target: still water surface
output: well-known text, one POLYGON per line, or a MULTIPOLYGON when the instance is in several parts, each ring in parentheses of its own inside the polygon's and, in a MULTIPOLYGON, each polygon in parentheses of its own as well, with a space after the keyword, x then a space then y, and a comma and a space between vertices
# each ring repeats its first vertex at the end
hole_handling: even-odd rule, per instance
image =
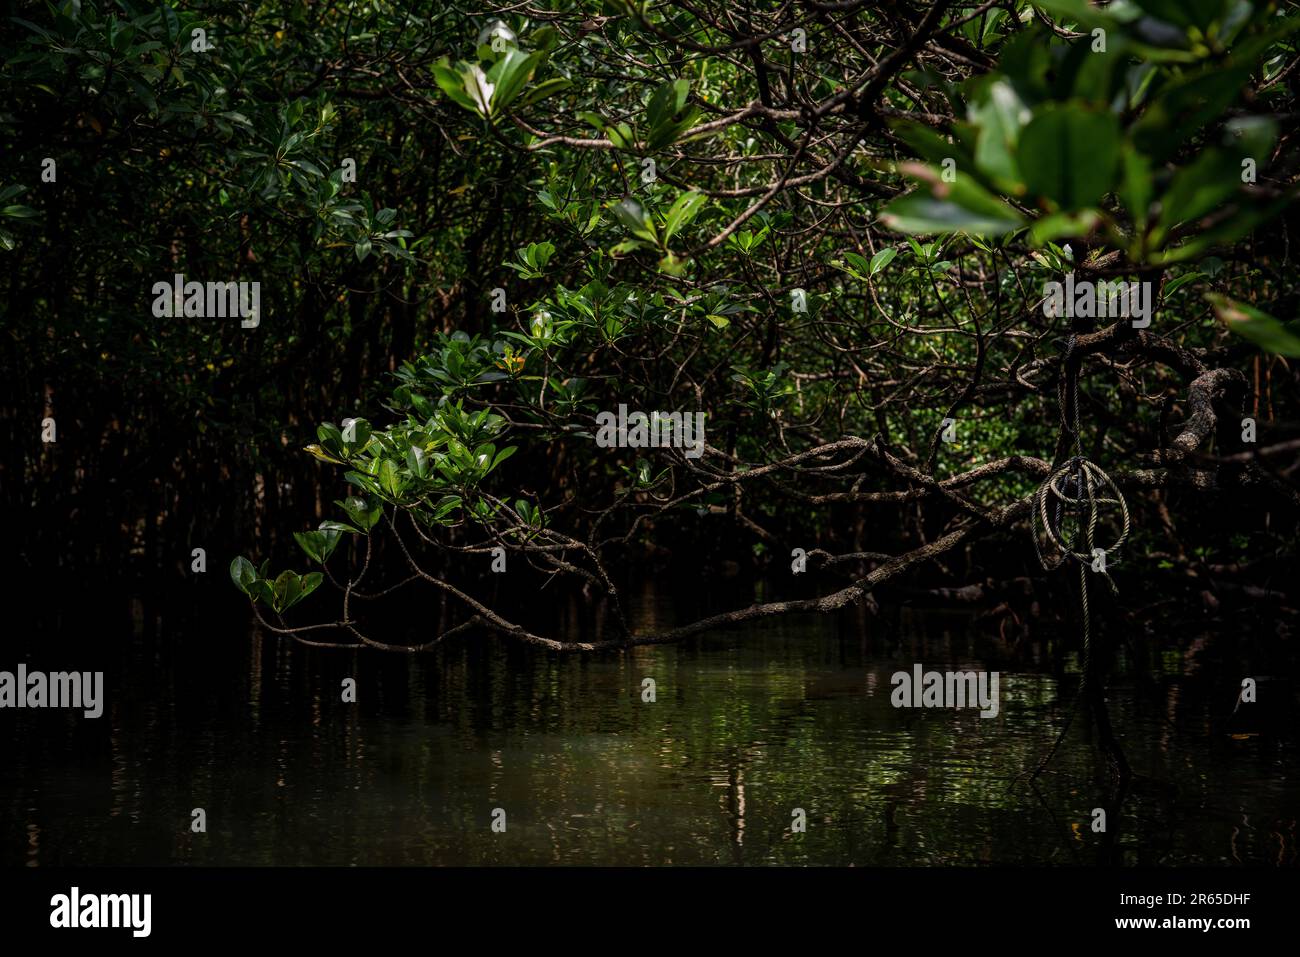
MULTIPOLYGON (((0 717, 0 810, 3 864, 644 865, 792 864, 931 865, 1142 863, 1292 866, 1297 862, 1300 763, 1291 727, 1232 737, 1233 685, 1195 657, 1214 640, 1192 633, 1171 637, 1152 659, 1148 680, 1122 675, 1112 685, 1111 714, 1137 776, 1120 806, 1111 805, 1106 774, 1083 732, 1074 732, 1035 791, 1017 778, 1043 755, 1061 725, 1077 678, 1049 639, 1005 641, 957 615, 904 613, 852 621, 792 619, 620 655, 561 657, 485 637, 458 639, 420 658, 305 649, 237 624, 164 621, 157 635, 106 636, 109 699, 103 719, 88 722, 77 713, 11 712, 0 717), (1001 671, 1001 713, 987 720, 972 711, 896 710, 889 704, 890 675, 919 661, 938 670, 977 668, 1001 671), (1092 808, 1110 807, 1107 835, 1091 832, 1092 808), (358 704, 341 702, 342 679, 357 677, 358 704), (189 830, 194 808, 206 810, 207 834, 189 830), (795 808, 806 811, 807 833, 790 832, 795 808), (490 830, 495 808, 506 811, 506 833, 490 830), (656 681, 656 701, 642 701, 644 678, 656 681)), ((671 598, 648 599, 641 614, 654 616, 671 598)))

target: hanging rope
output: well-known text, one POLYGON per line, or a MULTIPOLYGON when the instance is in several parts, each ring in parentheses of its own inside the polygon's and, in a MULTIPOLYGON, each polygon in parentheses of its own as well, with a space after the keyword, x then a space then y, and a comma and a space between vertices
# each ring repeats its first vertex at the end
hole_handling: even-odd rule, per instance
POLYGON ((1049 572, 1073 560, 1078 567, 1083 644, 1082 681, 1064 726, 1051 750, 1035 772, 1035 777, 1049 763, 1067 733, 1079 702, 1088 690, 1092 667, 1091 616, 1088 582, 1090 570, 1100 574, 1115 595, 1117 588, 1107 569, 1108 558, 1126 542, 1131 529, 1128 507, 1118 488, 1106 472, 1081 454, 1078 394, 1078 365, 1073 356, 1077 338, 1072 335, 1068 341, 1058 387, 1063 439, 1067 434, 1071 440, 1058 445, 1058 457, 1068 446, 1074 454, 1068 460, 1054 463, 1052 471, 1038 489, 1033 499, 1032 520, 1035 547, 1041 566, 1049 572), (1117 506, 1120 514, 1120 531, 1117 539, 1098 556, 1096 540, 1102 507, 1117 506))

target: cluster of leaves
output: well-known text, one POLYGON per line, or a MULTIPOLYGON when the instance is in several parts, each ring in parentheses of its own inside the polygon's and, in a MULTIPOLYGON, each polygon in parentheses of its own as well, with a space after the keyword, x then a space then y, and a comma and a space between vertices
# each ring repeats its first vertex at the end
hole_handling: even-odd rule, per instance
MULTIPOLYGON (((336 549, 343 534, 369 536, 384 518, 385 508, 401 509, 428 528, 453 526, 467 516, 481 523, 489 523, 500 505, 475 493, 482 482, 517 450, 515 446, 498 447, 493 440, 503 434, 505 419, 486 410, 467 411, 460 402, 449 402, 445 393, 429 415, 411 415, 387 428, 377 430, 363 417, 346 421, 342 427, 326 421, 317 430, 318 442, 304 448, 317 460, 346 469, 343 479, 360 491, 334 503, 347 519, 323 521, 315 531, 293 533, 296 542, 309 559, 324 565, 336 549)), ((321 575, 303 577, 298 588, 296 574, 287 570, 272 583, 251 575, 252 563, 240 556, 232 567, 232 578, 252 599, 264 598, 280 613, 315 589, 321 575)), ((432 400, 414 391, 422 379, 414 372, 395 392, 413 407, 430 409, 432 400)), ((541 522, 533 507, 521 500, 517 510, 527 523, 541 522)), ((451 347, 443 355, 458 362, 463 353, 451 347)), ((430 375, 430 381, 443 384, 444 380, 430 375)))
POLYGON ((534 52, 526 53, 519 49, 515 33, 501 21, 495 21, 481 32, 476 52, 477 62, 462 61, 452 66, 446 56, 431 66, 436 84, 455 104, 489 121, 493 121, 509 111, 512 106, 525 108, 571 86, 571 80, 562 76, 551 77, 528 88, 528 84, 546 64, 550 54, 558 42, 558 36, 554 28, 543 28, 533 32, 530 38, 537 47, 534 52))
MULTIPOLYGON (((504 419, 488 410, 467 411, 458 403, 445 404, 423 420, 411 417, 384 430, 373 430, 365 419, 350 420, 342 430, 332 423, 323 423, 318 430, 319 443, 305 449, 321 461, 349 467, 344 479, 368 495, 395 506, 407 508, 432 524, 460 505, 463 497, 517 450, 513 445, 498 449, 491 440, 504 429, 504 419), (438 495, 437 516, 425 511, 424 506, 438 495)), ((421 406, 429 400, 413 395, 421 406)), ((350 531, 370 531, 368 526, 350 531)))
POLYGON ((230 566, 230 575, 234 584, 255 603, 261 601, 269 606, 278 614, 282 614, 307 597, 318 588, 324 578, 322 572, 312 572, 302 576, 290 570, 285 570, 273 580, 268 578, 269 560, 257 569, 243 556, 234 559, 230 566))
MULTIPOLYGON (((0 192, 0 241, 12 266, 4 286, 17 333, 3 340, 8 407, 30 409, 48 387, 81 416, 82 442, 12 450, 12 489, 64 487, 64 495, 114 499, 103 479, 136 460, 175 463, 157 486, 186 489, 172 508, 133 502, 138 521, 207 500, 198 487, 233 489, 236 502, 325 523, 294 537, 313 562, 400 510, 457 547, 544 525, 565 505, 575 540, 616 548, 661 503, 734 520, 732 538, 791 528, 883 527, 901 540, 915 532, 908 522, 849 522, 897 478, 869 467, 766 473, 763 481, 739 481, 744 471, 849 435, 882 435, 910 467, 942 477, 992 457, 1051 450, 1059 420, 1051 377, 1064 327, 1033 309, 1043 283, 1076 266, 1162 278, 1160 331, 1168 347, 1231 366, 1300 352, 1295 327, 1274 319, 1296 298, 1285 230, 1295 177, 1295 11, 1259 0, 1051 2, 880 8, 867 2, 806 6, 565 0, 548 8, 421 12, 382 4, 210 4, 196 12, 85 1, 35 12, 3 39, 9 93, 0 131, 11 166, 0 192), (140 281, 174 274, 262 281, 268 315, 256 335, 216 322, 156 324, 140 306, 140 281), (628 456, 594 450, 592 415, 624 402, 637 409, 707 409, 712 454, 686 464, 664 449, 628 456), (314 515, 319 467, 296 451, 323 418, 311 455, 339 469, 339 513, 314 515), (932 448, 935 423, 952 414, 981 424, 980 441, 932 448), (60 160, 58 188, 35 185, 44 156, 60 160), (205 28, 217 45, 203 54, 190 48, 191 29, 205 28), (1244 156, 1257 160, 1260 183, 1241 182, 1244 156), (295 491, 261 506, 256 488, 295 491)), ((1111 419, 1105 448, 1118 456, 1151 452, 1164 426, 1148 396, 1186 385, 1160 364, 1127 356, 1085 386, 1111 419)), ((1284 383, 1289 367, 1266 365, 1260 381, 1284 383)), ((968 491, 985 502, 1008 490, 968 491)))
MULTIPOLYGON (((0 340, 8 376, 0 387, 4 414, 49 399, 65 441, 55 448, 17 441, 5 444, 3 470, 25 480, 5 483, 0 493, 12 508, 38 500, 56 511, 76 495, 106 501, 105 521, 122 527, 119 558, 157 566, 162 556, 144 550, 221 509, 208 541, 245 542, 266 502, 252 490, 270 475, 282 509, 302 508, 317 468, 281 439, 285 423, 358 413, 383 397, 389 355, 408 357, 427 347, 435 324, 431 302, 465 276, 475 278, 538 217, 526 192, 487 204, 464 185, 486 173, 479 146, 468 152, 425 133, 462 112, 431 83, 395 90, 392 77, 424 75, 482 21, 446 8, 422 15, 384 5, 351 2, 329 5, 216 2, 196 10, 87 1, 30 6, 0 38, 7 106, 0 120, 0 143, 10 171, 0 185, 0 254, 5 255, 3 310, 14 334, 0 340), (264 322, 253 332, 219 320, 159 323, 141 304, 151 282, 178 273, 192 279, 261 281, 264 322), (148 496, 116 496, 106 484, 132 462, 149 463, 151 482, 182 491, 164 507, 148 496), (204 30, 210 48, 195 49, 195 30, 204 30), (164 525, 160 538, 142 530, 164 525)), ((57 519, 31 512, 29 542, 60 542, 40 529, 62 527, 57 519)), ((462 320, 470 314, 471 296, 453 298, 449 306, 462 320)))
MULTIPOLYGON (((1062 26, 1085 31, 1073 44, 1051 43, 1043 27, 1022 32, 1001 51, 999 69, 966 82, 964 121, 954 123, 951 140, 914 121, 898 121, 895 132, 928 163, 901 163, 898 169, 922 182, 922 188, 894 200, 880 214, 883 223, 902 232, 989 237, 1025 234, 1033 246, 1062 252, 1053 241, 1074 237, 1123 251, 1132 270, 1187 262, 1241 239, 1295 200, 1296 191, 1257 188, 1243 170, 1267 166, 1278 137, 1276 120, 1266 114, 1221 119, 1252 76, 1262 74, 1279 44, 1300 27, 1300 18, 1276 18, 1270 6, 1214 0, 1188 7, 1154 0, 1099 9, 1081 0, 1055 0, 1037 5, 1060 15, 1062 26)), ((1277 354, 1292 355, 1300 340, 1294 328, 1250 305, 1208 293, 1226 327, 1277 354)), ((878 259, 849 273, 862 281, 879 271, 878 259)))
MULTIPOLYGON (((767 190, 749 124, 711 125, 708 142, 692 133, 718 89, 739 83, 744 74, 702 57, 686 77, 639 76, 616 86, 583 73, 587 65, 551 26, 515 23, 535 52, 524 53, 513 29, 498 21, 480 33, 476 62, 435 64, 436 84, 452 103, 548 158, 536 198, 556 230, 517 247, 501 267, 545 288, 486 335, 443 335, 427 355, 401 365, 392 407, 415 417, 375 438, 366 430, 358 448, 323 435, 313 454, 348 465, 361 510, 380 503, 410 510, 426 525, 452 524, 470 487, 499 461, 487 436, 440 448, 452 429, 435 418, 470 402, 489 423, 503 403, 548 441, 591 435, 573 424, 599 407, 592 388, 611 349, 663 350, 692 362, 693 374, 732 386, 710 413, 716 427, 737 432, 735 451, 759 461, 774 454, 773 439, 794 427, 808 442, 833 439, 814 424, 831 414, 842 432, 876 429, 915 447, 931 444, 955 390, 950 378, 923 392, 927 370, 975 368, 997 360, 1010 380, 1026 353, 1003 319, 1035 304, 1025 290, 1116 250, 1126 270, 1172 270, 1201 261, 1166 284, 1163 295, 1215 279, 1206 254, 1239 240, 1287 206, 1291 194, 1242 182, 1243 155, 1266 167, 1280 136, 1275 118, 1257 114, 1224 115, 1247 80, 1266 68, 1299 20, 1273 17, 1268 6, 1206 3, 1191 16, 1158 4, 1112 5, 1103 11, 1081 2, 1040 3, 1059 20, 1048 30, 1024 4, 1016 21, 1002 11, 963 23, 962 36, 998 50, 996 66, 957 84, 924 69, 908 73, 908 81, 951 102, 955 118, 944 133, 896 108, 890 137, 923 161, 869 160, 869 169, 918 179, 923 187, 884 204, 874 229, 939 237, 845 246, 833 233, 812 231, 798 203, 784 196, 707 241, 736 211, 723 197, 767 190), (853 285, 803 280, 796 307, 774 299, 768 274, 777 256, 793 257, 804 276, 821 261, 871 294, 867 321, 844 321, 858 295, 853 285), (601 199, 601 181, 582 158, 582 149, 615 156, 624 180, 622 195, 601 199), (831 337, 833 352, 862 356, 847 377, 837 361, 801 343, 793 330, 803 322, 831 337), (910 387, 867 408, 865 383, 911 378, 910 387), (638 176, 650 157, 678 164, 669 182, 638 176), (563 248, 581 250, 578 281, 559 254, 563 248), (588 141, 562 117, 567 113, 603 138, 588 141), (709 164, 739 171, 722 190, 709 164), (710 151, 710 160, 695 164, 685 145, 710 151), (547 137, 578 149, 557 155, 547 137), (998 329, 990 336, 978 327, 992 315, 998 329), (734 351, 748 340, 767 342, 765 348, 734 351), (998 268, 1009 255, 1023 260, 1016 269, 998 268), (541 79, 543 68, 560 70, 563 78, 541 79)), ((950 443, 944 455, 967 460, 1052 443, 1050 429, 976 409, 980 440, 950 443)), ((1292 355, 1294 334, 1259 309, 1226 296, 1216 281, 1211 300, 1228 326, 1275 353, 1292 355)), ((675 470, 642 455, 611 470, 635 496, 653 496, 675 481, 675 470)), ((789 147, 803 133, 794 117, 754 121, 789 147)), ((862 204, 832 191, 829 176, 810 189, 825 206, 862 204)), ((994 481, 991 496, 1024 493, 1023 476, 994 481)), ((653 14, 636 10, 615 33, 624 40, 653 14)), ((834 98, 844 90, 821 74, 809 93, 834 98)), ((710 492, 689 508, 719 508, 727 498, 710 492)), ((474 516, 489 526, 500 509, 480 503, 474 516)), ((889 89, 886 96, 900 106, 916 95, 889 89)))
POLYGON ((998 70, 968 81, 965 121, 955 124, 952 142, 916 122, 899 122, 896 132, 930 164, 902 166, 926 186, 894 201, 881 214, 886 225, 908 232, 998 235, 1027 227, 1034 244, 1099 231, 1135 265, 1176 263, 1200 256, 1213 246, 1233 242, 1280 209, 1286 200, 1242 184, 1243 157, 1265 166, 1277 136, 1276 123, 1268 116, 1248 116, 1223 123, 1221 143, 1194 150, 1172 174, 1160 169, 1236 100, 1249 77, 1259 71, 1275 45, 1300 25, 1295 17, 1277 21, 1266 6, 1209 3, 1185 32, 1174 28, 1187 20, 1170 4, 1142 4, 1123 13, 1103 12, 1080 1, 1039 4, 1062 12, 1068 24, 1100 31, 1069 44, 1050 43, 1041 28, 1023 31, 1003 50, 998 70), (1199 56, 1201 31, 1214 38, 1222 56, 1199 56), (1152 46, 1146 36, 1163 36, 1169 45, 1152 46), (1200 221, 1211 212, 1217 213, 1212 225, 1200 221))

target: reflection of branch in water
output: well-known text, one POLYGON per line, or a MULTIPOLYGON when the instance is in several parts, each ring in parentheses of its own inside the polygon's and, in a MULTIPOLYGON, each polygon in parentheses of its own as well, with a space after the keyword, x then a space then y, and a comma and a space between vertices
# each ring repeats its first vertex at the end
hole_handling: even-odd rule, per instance
POLYGON ((1051 829, 1052 833, 1059 833, 1064 844, 1077 861, 1079 856, 1079 850, 1074 841, 1070 840, 1069 835, 1072 831, 1061 823, 1044 795, 1038 786, 1036 777, 1030 779, 1030 786, 1041 805, 1047 813, 1053 825, 1051 829))
POLYGON ((1123 804, 1129 789, 1130 779, 1127 775, 1115 779, 1109 799, 1104 805, 1106 822, 1098 852, 1099 864, 1120 867, 1123 863, 1123 853, 1120 840, 1123 804))

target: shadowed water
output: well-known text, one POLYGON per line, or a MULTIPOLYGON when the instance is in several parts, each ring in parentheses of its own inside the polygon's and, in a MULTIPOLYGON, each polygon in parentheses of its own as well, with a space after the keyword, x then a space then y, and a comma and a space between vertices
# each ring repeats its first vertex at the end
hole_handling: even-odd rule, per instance
MULTIPOLYGON (((1137 682, 1132 668, 1113 681, 1109 708, 1136 778, 1116 811, 1103 765, 1083 730, 1074 730, 1034 792, 1020 776, 1047 752, 1078 683, 1067 654, 1046 637, 1010 644, 955 615, 903 613, 878 618, 781 620, 667 646, 596 657, 558 656, 481 635, 454 640, 420 657, 305 649, 238 624, 162 621, 155 636, 107 631, 97 665, 108 671, 105 717, 89 722, 77 712, 12 711, 0 715, 2 851, 5 864, 652 865, 778 864, 941 865, 1060 863, 1295 865, 1300 772, 1293 727, 1232 727, 1233 682, 1200 665, 1217 639, 1191 633, 1168 637, 1151 662, 1159 673, 1137 682), (918 661, 930 668, 1000 670, 1002 704, 997 718, 981 719, 975 711, 894 709, 889 675, 918 661), (1110 807, 1106 835, 1091 831, 1092 808, 1110 807), (341 702, 342 679, 357 677, 358 704, 341 702), (190 832, 192 809, 206 810, 207 834, 190 832), (806 811, 807 833, 790 830, 795 808, 806 811), (506 811, 506 833, 490 830, 495 807, 506 811), (655 702, 641 700, 645 677, 656 681, 655 702)), ((672 614, 670 597, 645 600, 641 615, 672 614)))

